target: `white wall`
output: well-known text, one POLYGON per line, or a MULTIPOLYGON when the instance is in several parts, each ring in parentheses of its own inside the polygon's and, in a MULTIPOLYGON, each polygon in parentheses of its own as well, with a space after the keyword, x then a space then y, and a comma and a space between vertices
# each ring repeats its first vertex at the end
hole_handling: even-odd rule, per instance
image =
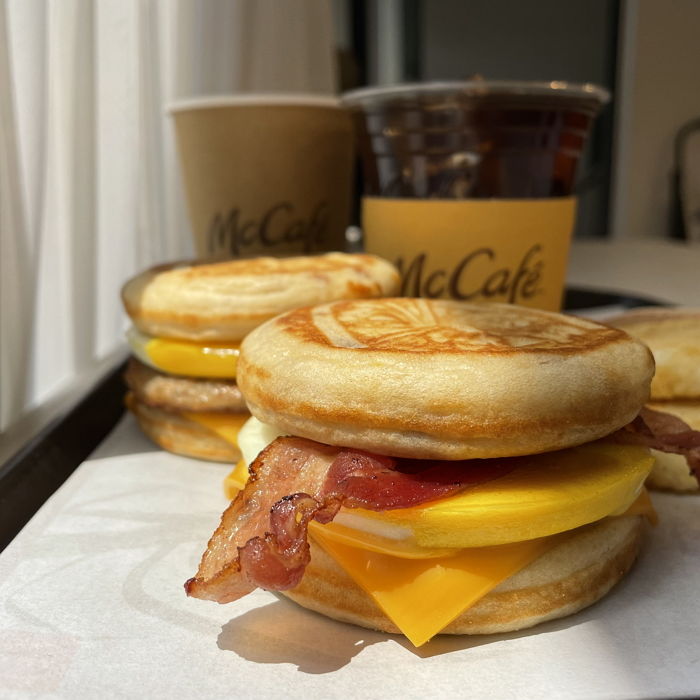
POLYGON ((621 46, 617 95, 618 105, 615 134, 613 204, 611 222, 612 235, 617 238, 662 238, 670 233, 669 223, 671 215, 671 176, 674 135, 686 121, 700 116, 700 2, 696 0, 627 0, 623 4, 621 18, 621 46))

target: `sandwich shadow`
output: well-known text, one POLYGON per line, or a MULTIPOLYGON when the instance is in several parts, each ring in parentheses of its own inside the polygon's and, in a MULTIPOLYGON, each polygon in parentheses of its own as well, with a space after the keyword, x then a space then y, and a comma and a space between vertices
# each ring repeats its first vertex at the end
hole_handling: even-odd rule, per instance
POLYGON ((323 674, 336 671, 346 665, 365 648, 388 639, 387 635, 349 624, 339 623, 318 614, 299 607, 285 600, 280 600, 249 611, 231 620, 222 627, 217 643, 220 649, 232 652, 249 661, 268 664, 295 664, 300 672, 308 674, 323 674))
POLYGON ((294 664, 300 672, 313 675, 334 672, 346 665, 367 646, 383 642, 394 641, 416 657, 429 658, 523 637, 560 631, 580 623, 580 618, 554 620, 520 632, 473 636, 463 635, 438 635, 420 648, 416 648, 402 635, 377 632, 354 625, 336 622, 312 611, 300 608, 285 600, 280 600, 265 606, 253 609, 231 620, 222 627, 216 644, 222 651, 230 651, 251 662, 270 664, 294 664))
MULTIPOLYGON (((334 672, 346 665, 365 648, 374 644, 393 641, 418 658, 426 659, 535 635, 557 633, 588 622, 604 619, 607 605, 614 605, 605 598, 573 616, 548 621, 522 631, 484 635, 439 635, 417 649, 402 635, 377 632, 351 624, 341 623, 295 605, 283 598, 273 603, 249 611, 231 620, 222 627, 216 644, 221 650, 230 651, 249 661, 270 664, 294 664, 300 672, 313 675, 334 672)), ((626 581, 622 581, 606 598, 615 598, 623 593, 626 581)))
POLYGON ((574 614, 568 616, 547 621, 518 631, 484 635, 438 635, 420 648, 413 647, 407 639, 398 637, 397 641, 409 651, 421 658, 426 658, 466 650, 500 642, 558 632, 569 629, 588 623, 609 619, 611 611, 619 608, 620 599, 624 600, 627 595, 626 591, 634 582, 629 580, 630 576, 624 576, 610 591, 597 601, 574 614))
POLYGON ((397 638, 398 643, 405 647, 408 651, 421 658, 428 658, 471 649, 509 640, 513 640, 525 637, 530 637, 536 634, 544 634, 567 629, 577 624, 576 619, 564 618, 542 623, 533 627, 523 629, 522 631, 482 635, 459 635, 439 634, 419 648, 414 647, 407 639, 397 638))

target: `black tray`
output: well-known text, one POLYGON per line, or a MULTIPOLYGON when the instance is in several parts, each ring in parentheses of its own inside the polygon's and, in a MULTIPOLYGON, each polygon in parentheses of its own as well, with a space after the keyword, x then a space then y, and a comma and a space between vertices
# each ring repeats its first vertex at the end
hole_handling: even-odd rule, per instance
POLYGON ((0 552, 4 549, 32 516, 99 444, 116 424, 124 412, 124 397, 126 388, 122 378, 125 365, 121 364, 105 376, 68 412, 51 422, 0 467, 0 552))
POLYGON ((643 297, 626 295, 614 292, 608 292, 595 289, 575 288, 566 288, 563 306, 565 311, 575 311, 583 309, 591 309, 610 306, 621 307, 628 309, 645 306, 666 306, 666 302, 643 297))

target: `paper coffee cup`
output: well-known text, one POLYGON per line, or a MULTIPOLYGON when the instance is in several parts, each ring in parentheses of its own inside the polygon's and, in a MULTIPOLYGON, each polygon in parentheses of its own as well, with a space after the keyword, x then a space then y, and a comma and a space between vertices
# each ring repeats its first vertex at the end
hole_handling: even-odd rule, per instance
POLYGON ((594 117, 609 98, 607 91, 592 85, 481 80, 456 83, 430 83, 366 89, 346 93, 342 98, 354 115, 364 169, 365 196, 363 200, 362 223, 365 250, 393 261, 402 273, 403 296, 443 297, 467 301, 499 301, 555 310, 560 309, 576 205, 574 190, 576 169, 594 117))
POLYGON ((196 252, 199 258, 219 258, 297 255, 345 248, 345 231, 349 221, 352 190, 353 149, 353 126, 349 113, 333 98, 299 95, 246 95, 223 98, 205 98, 180 102, 171 106, 196 252))

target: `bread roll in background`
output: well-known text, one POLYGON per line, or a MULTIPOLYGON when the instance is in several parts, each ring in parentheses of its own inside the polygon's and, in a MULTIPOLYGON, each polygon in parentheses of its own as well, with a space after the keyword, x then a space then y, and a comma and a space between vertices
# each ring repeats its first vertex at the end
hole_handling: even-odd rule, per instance
MULTIPOLYGON (((700 308, 673 308, 643 307, 607 320, 609 324, 622 329, 644 342, 651 349, 656 365, 656 372, 651 387, 651 399, 650 408, 672 414, 682 419, 693 429, 700 429, 700 308)), ((697 478, 689 473, 687 462, 682 456, 654 451, 656 464, 647 482, 653 488, 678 492, 700 492, 697 478)))

